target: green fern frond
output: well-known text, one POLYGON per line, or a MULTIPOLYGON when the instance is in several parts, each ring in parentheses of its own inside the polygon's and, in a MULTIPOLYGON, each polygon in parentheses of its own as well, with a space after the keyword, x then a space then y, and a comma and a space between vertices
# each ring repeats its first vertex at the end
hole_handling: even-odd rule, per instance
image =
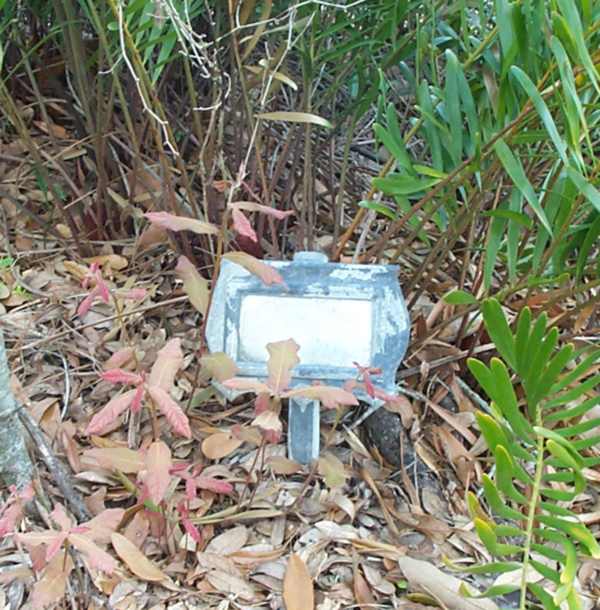
MULTIPOLYGON (((490 554, 503 560, 490 564, 490 573, 521 570, 520 610, 524 610, 532 596, 548 610, 560 609, 564 604, 571 610, 577 610, 581 605, 575 586, 579 554, 600 558, 600 546, 591 531, 581 522, 570 506, 586 487, 584 468, 600 463, 600 458, 587 454, 587 450, 600 441, 600 434, 591 434, 599 428, 600 418, 586 417, 600 401, 595 392, 600 380, 597 370, 600 352, 576 351, 572 345, 560 346, 558 328, 547 328, 547 317, 544 313, 534 321, 530 309, 524 308, 517 319, 514 333, 498 301, 489 298, 481 305, 485 326, 501 357, 491 359, 489 365, 473 358, 468 361, 469 369, 491 401, 489 413, 479 412, 476 417, 481 432, 495 461, 495 473, 482 476, 483 496, 487 503, 487 511, 482 507, 474 494, 468 493, 467 501, 476 531, 490 554), (532 580, 534 571, 540 576, 532 580)), ((498 589, 491 587, 484 595, 500 594, 498 589)))

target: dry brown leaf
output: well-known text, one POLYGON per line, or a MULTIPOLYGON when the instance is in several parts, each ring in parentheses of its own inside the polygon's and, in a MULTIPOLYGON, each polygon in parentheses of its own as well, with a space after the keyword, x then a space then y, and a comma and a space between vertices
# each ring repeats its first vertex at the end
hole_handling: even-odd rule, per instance
POLYGON ((205 550, 206 553, 210 553, 217 554, 222 556, 231 554, 238 551, 244 547, 247 543, 249 534, 247 528, 244 526, 239 526, 227 530, 223 533, 217 536, 210 541, 205 550))
POLYGON ((110 254, 108 255, 101 255, 88 258, 84 259, 86 263, 91 264, 95 263, 101 266, 109 265, 111 269, 119 271, 124 269, 128 266, 128 262, 126 258, 122 256, 114 254, 110 254))
POLYGON ((273 456, 268 459, 268 464, 271 468, 275 474, 284 475, 290 475, 302 471, 302 465, 297 462, 284 457, 285 456, 273 456))
POLYGON ((376 603, 375 599, 372 594, 369 585, 357 567, 354 571, 353 582, 353 588, 356 602, 361 610, 367 610, 373 607, 376 603))
POLYGON ((492 601, 488 599, 480 599, 466 598, 459 593, 459 588, 464 582, 441 571, 430 563, 405 556, 398 559, 399 565, 410 585, 431 595, 449 610, 498 610, 498 606, 492 601))
POLYGON ((134 574, 143 580, 156 582, 164 580, 168 578, 160 569, 147 559, 145 555, 128 539, 124 536, 114 532, 111 537, 111 543, 118 555, 132 572, 134 574))
POLYGON ((215 460, 220 459, 228 455, 240 447, 243 442, 241 439, 233 438, 228 432, 220 432, 211 435, 203 440, 201 447, 202 451, 207 458, 215 460))
POLYGON ((334 455, 328 452, 321 456, 318 461, 318 471, 320 475, 324 477, 326 484, 330 489, 343 486, 345 483, 347 475, 343 463, 334 455))
POLYGON ((314 607, 314 588, 312 579, 305 564, 298 554, 294 553, 290 556, 286 569, 283 587, 283 597, 285 604, 287 610, 312 610, 314 607))
POLYGON ((144 465, 144 459, 140 453, 124 447, 116 448, 94 448, 84 452, 84 456, 94 458, 102 468, 118 470, 127 474, 140 472, 144 465))
POLYGON ((236 595, 244 599, 249 601, 253 600, 256 594, 252 586, 243 579, 241 578, 225 572, 215 570, 210 572, 207 576, 207 579, 212 586, 219 591, 224 593, 236 595))
POLYGON ((237 374, 238 368, 233 360, 224 352, 214 352, 214 353, 203 355, 200 360, 201 366, 207 370, 210 376, 219 382, 222 382, 232 378, 237 374))

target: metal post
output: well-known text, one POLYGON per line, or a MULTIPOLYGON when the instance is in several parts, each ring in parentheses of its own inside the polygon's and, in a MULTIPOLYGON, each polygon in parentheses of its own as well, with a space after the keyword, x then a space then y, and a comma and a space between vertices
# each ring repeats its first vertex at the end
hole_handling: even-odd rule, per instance
POLYGON ((313 460, 318 458, 320 447, 320 402, 315 400, 294 398, 289 400, 288 414, 288 454, 291 459, 303 464, 308 464, 313 460))

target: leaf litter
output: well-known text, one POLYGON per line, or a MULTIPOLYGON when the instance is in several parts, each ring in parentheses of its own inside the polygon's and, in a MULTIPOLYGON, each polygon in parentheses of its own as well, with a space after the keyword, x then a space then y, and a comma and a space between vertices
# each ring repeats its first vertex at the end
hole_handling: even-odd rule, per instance
MULTIPOLYGON (((115 607, 192 608, 232 607, 341 608, 496 608, 489 600, 463 597, 464 586, 472 595, 495 582, 438 569, 447 561, 462 566, 488 560, 487 551, 473 534, 464 499, 465 488, 481 478, 478 432, 474 424, 472 396, 465 392, 452 364, 436 382, 425 364, 455 354, 451 340, 434 342, 409 358, 413 373, 404 379, 405 395, 385 407, 396 416, 407 444, 395 448, 390 461, 355 423, 359 413, 348 389, 318 386, 289 390, 290 371, 297 363, 297 343, 271 346, 272 365, 267 380, 250 388, 257 397, 244 395, 227 405, 211 390, 210 379, 235 385, 236 367, 223 355, 198 351, 201 319, 210 302, 209 283, 188 258, 163 255, 142 265, 135 262, 133 249, 107 247, 102 255, 79 263, 66 258, 58 243, 31 234, 29 249, 56 246, 57 255, 31 258, 30 277, 49 289, 53 299, 18 303, 4 299, 3 329, 11 357, 16 392, 59 457, 65 459, 91 518, 78 524, 47 472, 37 483, 46 499, 36 515, 23 512, 18 496, 5 493, 0 520, 4 534, 0 565, 0 577, 9 590, 27 590, 29 607, 50 607, 66 597, 76 604, 102 597, 115 607), (323 410, 323 448, 318 462, 304 467, 285 457, 285 417, 274 407, 279 399, 296 395, 319 398, 330 410, 323 410), (165 265, 173 271, 166 279, 159 274, 165 265)), ((148 218, 161 230, 214 234, 217 228, 151 212, 148 218)), ((244 252, 225 255, 231 262, 245 266, 268 284, 282 282, 276 271, 244 252)), ((357 377, 347 387, 363 386, 369 394, 377 393, 366 368, 357 364, 357 377)), ((239 202, 234 209, 269 214, 266 210, 239 202)))

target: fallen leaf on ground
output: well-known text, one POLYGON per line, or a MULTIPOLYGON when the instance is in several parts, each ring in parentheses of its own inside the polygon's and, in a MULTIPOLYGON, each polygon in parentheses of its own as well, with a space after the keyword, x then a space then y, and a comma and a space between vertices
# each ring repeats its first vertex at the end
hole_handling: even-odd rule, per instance
POLYGON ((283 587, 283 597, 285 604, 287 610, 312 610, 314 607, 314 588, 312 579, 304 562, 298 554, 294 553, 290 556, 286 569, 283 587))
POLYGON ((160 569, 147 559, 137 547, 129 540, 124 536, 114 532, 111 537, 111 543, 118 555, 132 572, 134 574, 140 578, 147 581, 161 581, 168 578, 160 569))
POLYGON ((410 586, 426 592, 435 598, 449 610, 498 610, 498 606, 492 601, 488 599, 480 599, 466 598, 459 593, 460 586, 464 584, 461 580, 445 573, 428 562, 417 560, 406 556, 397 560, 410 586))

